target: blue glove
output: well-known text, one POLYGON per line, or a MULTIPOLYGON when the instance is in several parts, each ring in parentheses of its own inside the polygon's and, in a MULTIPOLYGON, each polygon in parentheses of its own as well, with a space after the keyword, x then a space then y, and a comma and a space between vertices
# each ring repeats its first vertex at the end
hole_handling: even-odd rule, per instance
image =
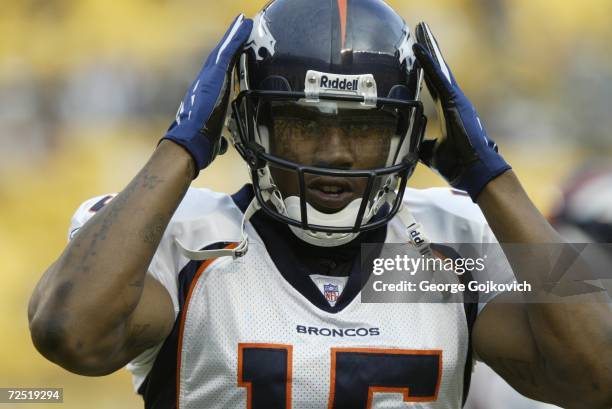
POLYGON ((223 154, 227 149, 227 141, 221 136, 227 112, 231 88, 231 74, 243 45, 249 37, 252 29, 252 20, 246 19, 241 15, 236 18, 221 41, 208 57, 203 67, 189 89, 179 107, 175 120, 171 125, 162 140, 170 140, 180 145, 190 153, 196 164, 196 177, 200 170, 206 168, 218 154, 223 154))
POLYGON ((455 188, 466 191, 474 202, 487 183, 511 168, 498 152, 497 145, 488 136, 473 105, 459 87, 442 56, 436 41, 426 23, 419 23, 416 28, 416 42, 413 46, 415 57, 423 69, 428 90, 437 106, 442 128, 441 136, 435 140, 425 140, 420 148, 420 160, 445 178, 449 184, 455 188))

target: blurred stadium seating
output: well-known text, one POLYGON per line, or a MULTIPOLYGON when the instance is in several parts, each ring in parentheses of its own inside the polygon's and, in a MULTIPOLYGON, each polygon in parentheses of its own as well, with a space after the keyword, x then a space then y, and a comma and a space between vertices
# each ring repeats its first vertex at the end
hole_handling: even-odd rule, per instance
MULTIPOLYGON (((251 16, 265 3, 261 1, 132 0, 126 3, 98 0, 25 0, 3 3, 0 18, 0 260, 4 282, 0 289, 0 340, 0 386, 64 387, 64 408, 140 408, 140 399, 132 393, 128 374, 123 371, 108 377, 94 379, 72 375, 43 359, 31 345, 27 325, 27 301, 35 282, 64 247, 71 214, 83 200, 98 194, 120 190, 145 161, 174 115, 178 102, 204 57, 234 16, 242 11, 251 16)), ((429 1, 389 1, 413 24, 418 20, 429 21, 467 95, 473 99, 489 129, 539 207, 545 212, 557 193, 557 185, 574 166, 592 156, 606 157, 612 153, 612 60, 608 48, 612 33, 612 2, 605 0, 562 1, 554 0, 433 0, 429 1)), ((246 168, 232 151, 202 175, 195 185, 232 192, 246 180, 246 168)), ((444 184, 427 169, 419 169, 410 184, 420 187, 444 184)), ((432 119, 431 133, 438 128, 432 119)))

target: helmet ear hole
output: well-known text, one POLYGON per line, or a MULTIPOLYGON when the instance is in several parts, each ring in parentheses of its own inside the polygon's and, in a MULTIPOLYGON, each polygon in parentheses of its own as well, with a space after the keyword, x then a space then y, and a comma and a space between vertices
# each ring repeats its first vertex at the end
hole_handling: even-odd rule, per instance
POLYGON ((285 77, 274 75, 275 76, 270 76, 266 78, 259 84, 259 88, 263 90, 276 91, 292 91, 291 87, 289 83, 285 77))
POLYGON ((268 58, 270 54, 267 49, 263 48, 261 48, 258 50, 258 54, 259 58, 263 59, 268 58))
POLYGON ((393 99, 404 100, 406 101, 414 99, 415 99, 413 94, 412 96, 408 87, 402 84, 397 84, 399 85, 394 85, 389 92, 388 97, 388 98, 393 99))

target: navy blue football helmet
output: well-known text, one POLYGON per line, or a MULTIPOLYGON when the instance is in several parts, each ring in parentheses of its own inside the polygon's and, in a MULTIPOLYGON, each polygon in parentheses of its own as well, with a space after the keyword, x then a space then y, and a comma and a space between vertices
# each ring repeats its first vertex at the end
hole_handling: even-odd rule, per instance
POLYGON ((259 207, 274 218, 288 224, 296 235, 309 243, 321 246, 337 246, 352 240, 359 232, 379 227, 390 221, 400 209, 405 186, 418 161, 418 151, 427 122, 419 98, 423 76, 412 53, 413 38, 406 22, 382 0, 273 0, 255 17, 252 34, 236 67, 231 117, 228 125, 236 148, 248 165, 259 207))

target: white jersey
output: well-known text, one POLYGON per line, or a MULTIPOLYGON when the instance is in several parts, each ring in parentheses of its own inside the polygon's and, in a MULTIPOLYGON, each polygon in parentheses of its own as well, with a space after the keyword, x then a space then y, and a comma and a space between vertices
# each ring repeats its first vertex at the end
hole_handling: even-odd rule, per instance
MULTIPOLYGON (((291 261, 280 262, 271 256, 274 246, 283 244, 266 242, 252 224, 248 222, 249 250, 244 257, 233 259, 227 257, 203 262, 190 261, 179 252, 175 239, 194 250, 236 242, 240 237, 241 207, 237 198, 203 189, 190 189, 171 221, 148 271, 169 291, 177 317, 174 329, 165 342, 143 353, 127 366, 133 374, 135 387, 145 398, 146 407, 157 408, 283 408, 461 408, 464 399, 466 382, 472 367, 469 336, 477 310, 460 303, 413 304, 405 303, 381 304, 361 303, 358 285, 349 278, 327 277, 336 287, 325 287, 326 276, 305 277, 289 268, 291 261)), ((490 243, 496 241, 480 211, 469 199, 450 190, 437 188, 425 190, 407 189, 405 202, 431 241, 439 243, 490 243)), ((84 203, 74 216, 71 235, 92 215, 91 208, 110 199, 101 196, 84 203)), ((396 217, 387 227, 384 239, 387 243, 407 243, 405 228, 396 217)), ((508 265, 499 265, 499 273, 513 279, 508 265)))

